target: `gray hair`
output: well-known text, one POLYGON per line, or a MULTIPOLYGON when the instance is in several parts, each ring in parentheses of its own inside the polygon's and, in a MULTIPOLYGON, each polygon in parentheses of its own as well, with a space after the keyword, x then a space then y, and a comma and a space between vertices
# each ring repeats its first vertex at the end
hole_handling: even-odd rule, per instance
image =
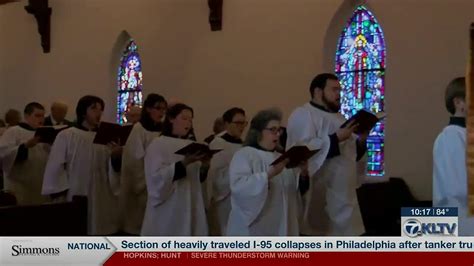
POLYGON ((249 130, 245 140, 244 146, 256 146, 260 140, 262 135, 262 131, 265 129, 269 122, 274 120, 278 121, 282 121, 282 113, 280 109, 274 108, 269 109, 261 110, 252 118, 249 130))

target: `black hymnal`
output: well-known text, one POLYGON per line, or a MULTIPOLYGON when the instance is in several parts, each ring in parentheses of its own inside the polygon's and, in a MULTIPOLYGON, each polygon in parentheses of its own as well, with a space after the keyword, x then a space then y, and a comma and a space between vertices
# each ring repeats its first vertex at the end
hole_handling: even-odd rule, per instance
POLYGON ((378 122, 382 119, 386 117, 384 113, 380 113, 374 114, 365 110, 360 110, 345 122, 341 127, 342 128, 346 127, 346 126, 354 120, 357 125, 358 123, 358 127, 353 133, 360 134, 364 132, 369 132, 376 124, 378 122))
POLYGON ((105 122, 101 122, 95 137, 93 143, 98 144, 106 145, 112 142, 114 142, 119 145, 124 146, 133 128, 133 125, 128 125, 122 126, 118 124, 105 122))
POLYGON ((35 137, 39 137, 39 142, 43 143, 52 144, 53 144, 54 141, 59 132, 69 127, 65 125, 63 126, 46 126, 37 128, 35 133, 35 137))
POLYGON ((275 165, 285 160, 285 159, 289 159, 289 161, 287 165, 286 164, 286 168, 294 168, 298 166, 302 163, 310 158, 320 150, 311 150, 306 146, 294 146, 281 155, 278 159, 274 161, 271 165, 275 165))
POLYGON ((187 155, 200 153, 209 155, 210 156, 211 156, 220 151, 222 150, 211 150, 207 145, 199 143, 194 142, 190 144, 179 150, 174 153, 176 154, 183 155, 187 155))

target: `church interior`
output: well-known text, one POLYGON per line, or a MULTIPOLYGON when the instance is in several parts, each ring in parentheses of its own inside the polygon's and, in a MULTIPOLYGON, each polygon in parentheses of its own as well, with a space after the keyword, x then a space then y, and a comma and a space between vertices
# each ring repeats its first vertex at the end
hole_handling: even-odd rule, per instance
POLYGON ((10 109, 22 110, 27 103, 35 101, 44 105, 48 115, 50 105, 57 100, 69 105, 68 120, 75 119, 74 109, 80 97, 90 94, 101 98, 106 102, 102 121, 118 122, 125 111, 120 91, 121 69, 127 56, 132 54, 138 58, 140 100, 150 93, 162 94, 168 101, 182 102, 194 108, 193 127, 197 140, 201 141, 211 133, 214 120, 229 108, 236 106, 245 109, 248 120, 263 108, 278 107, 283 113, 282 125, 286 126, 288 118, 294 109, 311 100, 308 88, 313 77, 320 73, 336 73, 340 78, 343 92, 357 94, 357 85, 371 91, 372 95, 360 97, 377 97, 358 107, 386 113, 383 125, 379 125, 373 160, 380 165, 376 170, 368 168, 363 177, 367 184, 394 182, 413 199, 410 204, 430 205, 432 200, 433 166, 433 144, 438 134, 450 121, 444 103, 446 85, 456 77, 465 76, 469 52, 469 28, 474 19, 474 0, 402 0, 396 1, 382 0, 192 0, 2 0, 0 7, 0 96, 0 118, 10 109), (368 67, 352 69, 338 65, 350 51, 346 43, 351 27, 359 23, 370 23, 370 33, 353 41, 366 47, 368 67), (365 81, 356 80, 357 73, 351 76, 351 70, 364 72, 365 81))

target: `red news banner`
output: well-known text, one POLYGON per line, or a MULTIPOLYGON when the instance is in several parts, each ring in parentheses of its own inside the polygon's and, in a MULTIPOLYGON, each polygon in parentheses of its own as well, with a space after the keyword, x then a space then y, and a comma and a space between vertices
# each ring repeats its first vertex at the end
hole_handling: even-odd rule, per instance
POLYGON ((115 265, 182 265, 207 266, 211 263, 218 263, 219 266, 225 266, 248 265, 252 263, 257 263, 261 266, 266 265, 309 265, 313 266, 318 265, 338 265, 342 264, 347 265, 383 266, 418 265, 474 265, 474 254, 471 252, 452 252, 448 253, 438 252, 137 252, 117 252, 103 264, 108 266, 115 265))
POLYGON ((452 237, 430 238, 404 238, 400 237, 384 238, 318 237, 284 237, 280 238, 272 237, 249 238, 251 237, 233 238, 228 237, 214 238, 207 237, 199 238, 178 238, 108 238, 118 250, 105 262, 105 265, 188 265, 198 266, 217 262, 219 266, 233 265, 248 265, 253 262, 262 265, 313 265, 375 265, 411 265, 416 263, 420 265, 474 265, 473 238, 452 237))

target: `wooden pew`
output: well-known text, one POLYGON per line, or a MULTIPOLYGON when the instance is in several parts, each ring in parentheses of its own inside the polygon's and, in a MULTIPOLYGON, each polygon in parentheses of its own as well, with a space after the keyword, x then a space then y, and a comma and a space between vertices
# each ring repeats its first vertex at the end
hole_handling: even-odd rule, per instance
POLYGON ((72 202, 56 203, 27 206, 14 206, 0 207, 0 236, 87 236, 87 197, 74 197, 72 202))
POLYGON ((404 180, 400 178, 391 178, 388 182, 365 184, 356 190, 361 213, 366 231, 366 236, 401 236, 401 207, 432 207, 432 201, 418 201, 412 194, 404 180))

